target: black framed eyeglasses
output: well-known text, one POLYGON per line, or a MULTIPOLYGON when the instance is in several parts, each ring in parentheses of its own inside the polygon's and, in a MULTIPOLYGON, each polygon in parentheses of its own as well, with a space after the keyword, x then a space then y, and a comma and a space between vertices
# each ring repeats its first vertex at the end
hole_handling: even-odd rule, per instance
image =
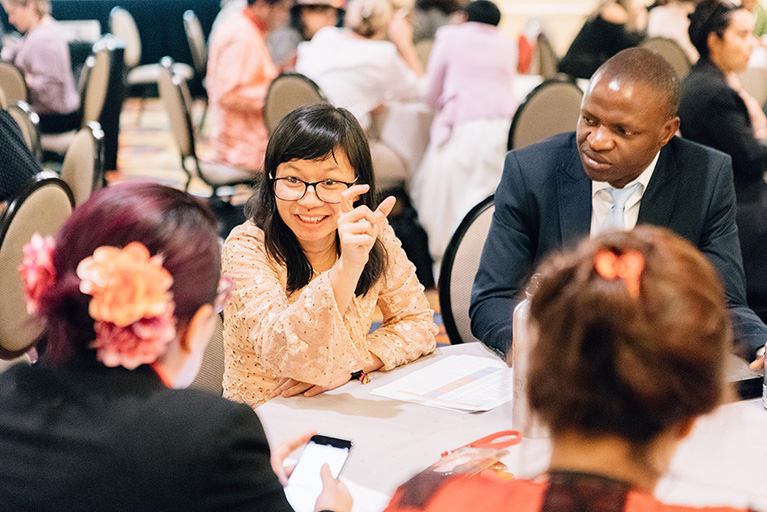
POLYGON ((273 189, 277 198, 287 201, 298 201, 304 197, 309 187, 313 187, 316 196, 322 201, 329 204, 337 204, 341 202, 342 197, 342 193, 357 182, 358 178, 351 182, 347 182, 331 179, 326 179, 315 182, 307 182, 295 177, 273 178, 273 189))

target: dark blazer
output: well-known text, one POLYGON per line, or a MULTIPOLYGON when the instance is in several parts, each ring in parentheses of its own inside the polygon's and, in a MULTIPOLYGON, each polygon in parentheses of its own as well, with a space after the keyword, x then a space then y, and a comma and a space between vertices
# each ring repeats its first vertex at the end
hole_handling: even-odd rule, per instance
MULTIPOLYGON (((470 311, 473 334, 494 350, 506 353, 512 340, 512 310, 516 304, 520 290, 536 265, 551 251, 575 246, 580 239, 590 235, 592 204, 591 181, 585 173, 578 154, 574 133, 555 136, 542 143, 508 153, 502 178, 495 195, 495 211, 472 292, 470 311)), ((701 250, 718 271, 723 280, 737 335, 747 345, 750 355, 767 341, 767 328, 745 304, 744 276, 735 221, 735 199, 730 158, 722 153, 675 137, 661 151, 659 160, 641 202, 638 223, 667 227, 689 240, 701 250)))
POLYGON ((683 82, 679 114, 681 122, 680 129, 683 137, 717 149, 731 156, 736 185, 752 183, 760 180, 767 169, 767 147, 755 139, 749 114, 745 104, 739 94, 729 86, 723 73, 716 65, 702 58, 693 67, 683 82))
POLYGON ((18 364, 0 375, 0 511, 291 511, 279 482, 271 468, 269 447, 257 416, 250 408, 201 391, 167 389, 149 366, 143 366, 131 371, 101 366, 75 371, 55 371, 44 367, 18 364))

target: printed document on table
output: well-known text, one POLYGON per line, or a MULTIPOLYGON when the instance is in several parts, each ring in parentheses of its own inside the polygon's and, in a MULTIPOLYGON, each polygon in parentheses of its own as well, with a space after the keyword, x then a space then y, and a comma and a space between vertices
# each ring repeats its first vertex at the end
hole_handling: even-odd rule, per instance
POLYGON ((451 355, 371 392, 374 395, 414 403, 469 412, 487 411, 511 400, 513 396, 513 372, 504 362, 477 356, 463 355, 451 355))

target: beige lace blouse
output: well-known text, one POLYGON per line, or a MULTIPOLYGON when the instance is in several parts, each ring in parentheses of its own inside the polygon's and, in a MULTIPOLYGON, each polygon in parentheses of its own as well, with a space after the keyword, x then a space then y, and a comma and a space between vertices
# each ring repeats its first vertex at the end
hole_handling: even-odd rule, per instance
POLYGON ((224 396, 256 407, 265 401, 281 376, 319 385, 328 385, 372 363, 369 353, 380 357, 385 371, 434 351, 437 328, 422 286, 416 278, 414 265, 409 261, 391 228, 387 225, 380 236, 388 252, 389 266, 383 278, 362 297, 355 297, 342 318, 339 314, 327 271, 315 276, 306 287, 290 294, 286 293, 287 271, 267 255, 263 232, 249 220, 233 230, 225 242, 223 252, 223 273, 236 281, 235 289, 225 308, 224 336, 225 352, 224 396), (383 313, 383 326, 369 334, 376 304, 383 313))

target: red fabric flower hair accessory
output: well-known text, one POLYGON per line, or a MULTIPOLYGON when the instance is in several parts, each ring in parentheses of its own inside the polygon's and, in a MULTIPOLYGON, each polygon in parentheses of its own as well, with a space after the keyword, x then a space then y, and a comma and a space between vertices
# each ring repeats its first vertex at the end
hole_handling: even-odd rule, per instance
POLYGON ((39 233, 35 233, 29 243, 24 245, 22 263, 18 268, 24 284, 26 310, 28 314, 37 314, 39 310, 40 299, 44 293, 55 281, 56 273, 52 259, 53 252, 55 248, 55 240, 51 237, 42 237, 39 233))

